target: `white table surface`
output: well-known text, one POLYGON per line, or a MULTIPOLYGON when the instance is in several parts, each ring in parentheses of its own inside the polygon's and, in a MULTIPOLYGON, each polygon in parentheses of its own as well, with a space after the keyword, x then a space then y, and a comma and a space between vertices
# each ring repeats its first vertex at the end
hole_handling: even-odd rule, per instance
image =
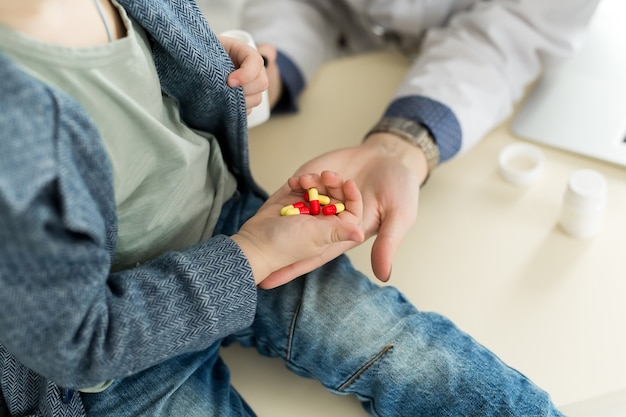
MULTIPOLYGON (((505 145, 523 140, 511 135, 508 121, 489 134, 477 147, 460 157, 439 167, 421 193, 419 215, 396 257, 390 284, 399 287, 419 309, 440 312, 551 394, 555 403, 560 406, 626 389, 626 168, 541 146, 547 160, 543 177, 529 188, 518 188, 503 181, 497 171, 496 156, 505 145), (579 167, 599 170, 608 180, 608 202, 605 229, 593 239, 577 240, 562 233, 557 224, 564 189, 568 176, 579 167)), ((280 186, 303 161, 328 150, 357 143, 380 115, 409 64, 393 53, 377 53, 337 61, 325 66, 300 101, 301 111, 298 115, 279 116, 249 131, 253 173, 262 186, 271 191, 280 186)), ((223 350, 223 356, 232 369, 234 386, 261 416, 365 416, 356 399, 329 394, 315 381, 302 379, 287 371, 280 360, 267 359, 250 350, 235 346, 223 350)), ((355 264, 373 278, 369 261, 370 240, 350 253, 355 264)))

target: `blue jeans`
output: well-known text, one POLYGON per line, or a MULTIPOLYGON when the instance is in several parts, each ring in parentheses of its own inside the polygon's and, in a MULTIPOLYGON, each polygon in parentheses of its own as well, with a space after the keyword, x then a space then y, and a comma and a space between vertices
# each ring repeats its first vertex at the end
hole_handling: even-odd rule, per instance
MULTIPOLYGON (((376 416, 561 416, 547 394, 518 372, 507 365, 441 315, 419 311, 395 288, 377 286, 366 276, 354 269, 347 257, 342 256, 313 272, 279 288, 267 291, 260 290, 256 318, 252 326, 228 337, 222 344, 237 342, 264 355, 283 358, 287 367, 300 376, 318 379, 331 393, 355 395, 369 414, 376 416)), ((204 417, 251 416, 256 415, 230 384, 228 369, 219 356, 220 343, 206 350, 179 356, 138 374, 116 382, 101 394, 81 394, 88 416, 145 417, 167 416, 204 417)), ((260 201, 247 196, 238 196, 226 206, 216 232, 231 233, 258 207, 260 201)))

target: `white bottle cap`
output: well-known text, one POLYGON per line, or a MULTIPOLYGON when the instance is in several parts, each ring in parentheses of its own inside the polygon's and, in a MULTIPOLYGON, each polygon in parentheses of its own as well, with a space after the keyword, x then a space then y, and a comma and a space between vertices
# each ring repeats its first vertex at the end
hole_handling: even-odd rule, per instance
POLYGON ((568 181, 564 196, 560 222, 562 229, 570 235, 577 238, 586 238, 594 236, 601 230, 604 220, 604 214, 606 203, 606 182, 604 176, 600 173, 594 170, 588 169, 581 169, 573 173, 568 181))
MULTIPOLYGON (((260 104, 252 109, 251 113, 247 117, 247 123, 249 129, 265 122, 269 119, 270 115, 269 99, 267 89, 262 94, 262 100, 260 104)), ((236 29, 221 32, 221 36, 225 36, 237 39, 247 43, 250 46, 256 49, 256 45, 252 36, 247 31, 236 29)))
POLYGON ((544 158, 542 151, 536 146, 525 143, 515 143, 507 146, 500 152, 498 160, 499 171, 502 177, 507 181, 513 184, 521 186, 527 186, 533 183, 539 179, 543 172, 544 158))
POLYGON ((567 186, 566 197, 570 199, 572 202, 580 204, 595 204, 602 203, 606 197, 606 182, 604 176, 600 173, 591 169, 582 169, 574 172, 569 179, 567 186))

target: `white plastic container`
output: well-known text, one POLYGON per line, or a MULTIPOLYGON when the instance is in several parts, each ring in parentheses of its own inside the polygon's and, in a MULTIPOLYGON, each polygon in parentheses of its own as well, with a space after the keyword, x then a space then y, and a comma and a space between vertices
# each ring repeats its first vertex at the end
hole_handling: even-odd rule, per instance
POLYGON ((576 238, 589 238, 596 235, 602 228, 604 223, 604 216, 606 205, 606 182, 604 176, 595 170, 587 169, 581 169, 573 173, 569 179, 564 196, 560 220, 560 225, 563 230, 570 235, 576 238))
POLYGON ((537 181, 541 176, 543 172, 544 158, 543 152, 536 146, 526 143, 520 142, 516 142, 505 147, 500 153, 498 157, 498 165, 501 176, 509 183, 519 186, 527 186, 537 181))
MULTIPOLYGON (((267 89, 262 94, 262 100, 260 104, 252 109, 251 113, 247 117, 247 123, 249 129, 265 122, 269 119, 270 115, 269 99, 267 89)), ((240 40, 247 43, 250 46, 256 49, 256 44, 253 38, 248 32, 237 29, 233 29, 221 33, 222 36, 226 36, 240 40)))

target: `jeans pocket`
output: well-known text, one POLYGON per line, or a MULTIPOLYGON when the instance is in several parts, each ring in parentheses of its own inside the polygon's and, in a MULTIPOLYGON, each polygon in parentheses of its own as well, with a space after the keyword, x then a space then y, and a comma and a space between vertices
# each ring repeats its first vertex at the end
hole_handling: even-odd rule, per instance
POLYGON ((387 345, 375 356, 366 363, 360 368, 346 381, 337 389, 339 392, 343 392, 346 390, 362 375, 389 352, 393 349, 393 345, 387 345))

